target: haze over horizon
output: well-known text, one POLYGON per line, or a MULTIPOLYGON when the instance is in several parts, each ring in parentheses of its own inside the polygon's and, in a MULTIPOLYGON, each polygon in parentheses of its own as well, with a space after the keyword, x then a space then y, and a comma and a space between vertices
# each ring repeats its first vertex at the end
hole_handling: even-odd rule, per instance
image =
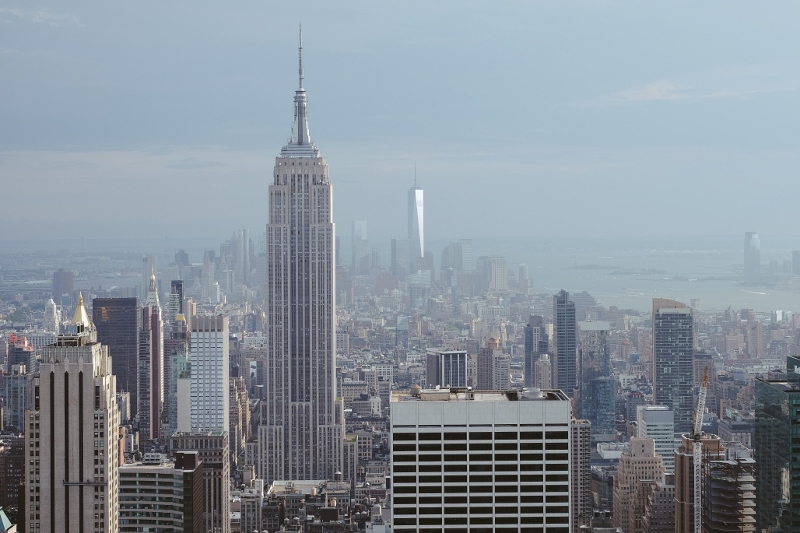
POLYGON ((157 239, 227 236, 235 227, 251 228, 256 239, 267 222, 267 189, 274 159, 289 135, 297 76, 297 28, 303 23, 305 79, 309 100, 311 137, 329 163, 338 235, 347 240, 352 219, 367 219, 371 241, 405 236, 405 193, 413 181, 415 160, 419 184, 425 191, 425 231, 431 241, 459 237, 486 238, 528 234, 555 237, 677 235, 742 235, 745 230, 785 236, 794 204, 799 135, 797 130, 800 38, 796 3, 778 2, 768 12, 730 3, 647 5, 584 1, 489 4, 468 1, 443 5, 304 2, 301 6, 251 2, 230 6, 176 2, 155 6, 66 2, 35 5, 11 1, 0 8, 0 67, 5 75, 0 91, 0 174, 3 184, 0 220, 4 240, 87 238, 157 239))

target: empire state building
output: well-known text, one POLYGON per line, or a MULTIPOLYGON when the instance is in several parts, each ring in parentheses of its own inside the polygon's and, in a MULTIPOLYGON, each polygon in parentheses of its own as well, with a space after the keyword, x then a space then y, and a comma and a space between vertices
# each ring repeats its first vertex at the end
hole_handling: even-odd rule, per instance
POLYGON ((335 400, 335 345, 334 226, 332 216, 332 192, 326 160, 311 140, 308 123, 306 91, 303 86, 302 35, 299 50, 299 86, 294 95, 294 121, 289 141, 276 158, 272 183, 269 188, 270 212, 267 227, 267 355, 265 369, 266 398, 262 406, 259 434, 259 475, 268 483, 278 480, 300 480, 333 479, 336 471, 342 468, 343 429, 341 407, 335 400))

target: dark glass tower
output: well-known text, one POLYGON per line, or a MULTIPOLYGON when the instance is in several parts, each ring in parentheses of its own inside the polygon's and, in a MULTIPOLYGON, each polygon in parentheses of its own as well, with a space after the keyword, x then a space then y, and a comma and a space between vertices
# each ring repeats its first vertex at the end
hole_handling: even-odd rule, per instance
POLYGON ((552 361, 552 388, 560 389, 569 396, 573 396, 576 386, 577 364, 577 340, 575 303, 570 300, 568 292, 562 290, 553 297, 554 306, 553 315, 554 355, 552 361))
POLYGON ((674 411, 675 432, 691 434, 692 429, 693 397, 692 393, 693 381, 693 358, 694 348, 693 315, 692 309, 681 302, 658 298, 653 300, 652 325, 653 329, 654 393, 655 404, 669 407, 674 411))
POLYGON ((93 300, 93 314, 92 318, 97 330, 98 342, 108 347, 109 354, 112 358, 112 373, 116 376, 117 392, 130 392, 131 408, 131 417, 135 416, 137 409, 137 364, 139 353, 139 331, 141 327, 141 318, 138 298, 97 298, 93 300))
POLYGON ((614 440, 615 433, 616 381, 611 377, 608 339, 611 325, 607 322, 581 322, 579 326, 578 373, 575 403, 576 410, 575 417, 590 420, 592 440, 614 440))
POLYGON ((791 367, 787 380, 756 380, 755 389, 756 402, 754 444, 756 467, 756 532, 778 525, 781 532, 800 532, 800 448, 797 443, 800 439, 800 383, 793 381, 799 377, 791 367))

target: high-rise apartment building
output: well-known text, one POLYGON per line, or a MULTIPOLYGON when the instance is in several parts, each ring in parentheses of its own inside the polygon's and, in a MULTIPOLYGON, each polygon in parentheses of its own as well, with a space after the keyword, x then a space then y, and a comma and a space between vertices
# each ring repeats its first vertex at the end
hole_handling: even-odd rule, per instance
POLYGON ((579 322, 578 371, 575 402, 576 410, 575 416, 589 421, 592 426, 592 438, 596 441, 615 441, 615 414, 617 381, 611 377, 609 340, 610 326, 609 322, 579 322))
POLYGON ((576 388, 577 366, 577 329, 575 305, 570 299, 568 292, 562 290, 553 297, 553 338, 552 383, 553 387, 564 391, 568 396, 572 397, 576 388))
POLYGON ((429 388, 433 388, 437 386, 463 388, 467 387, 468 363, 469 356, 466 351, 444 351, 429 349, 426 355, 426 383, 429 388))
POLYGON ((477 390, 493 390, 498 391, 510 389, 510 357, 506 354, 500 348, 498 340, 494 338, 490 338, 486 347, 482 348, 477 357, 477 390))
POLYGON ((139 406, 138 411, 140 438, 143 442, 160 438, 161 432, 161 416, 164 397, 164 343, 162 313, 157 291, 155 274, 151 273, 147 295, 142 309, 141 328, 139 336, 139 351, 137 377, 138 390, 137 395, 139 406))
POLYGON ((497 392, 434 390, 427 389, 415 396, 393 393, 391 404, 392 508, 394 533, 413 533, 433 531, 513 532, 544 531, 551 533, 570 533, 570 401, 561 391, 553 390, 527 394, 515 391, 497 392))
POLYGON ((191 397, 191 423, 193 431, 229 430, 229 337, 228 318, 221 315, 216 316, 196 316, 192 318, 190 329, 191 397))
POLYGON ((638 405, 636 409, 637 427, 637 437, 642 438, 649 438, 655 440, 655 450, 657 455, 661 456, 666 473, 674 473, 675 432, 674 415, 672 410, 665 406, 638 405))
POLYGON ((100 343, 107 347, 112 360, 112 372, 116 378, 117 387, 120 392, 130 392, 131 417, 135 416, 138 408, 137 386, 138 382, 137 378, 139 349, 139 332, 141 328, 141 314, 138 298, 94 298, 93 303, 93 309, 92 318, 97 330, 97 338, 100 343))
POLYGON ((749 284, 758 284, 761 280, 761 263, 760 240, 758 233, 754 232, 746 232, 744 242, 744 283, 749 284))
MULTIPOLYGON (((756 530, 760 532, 776 526, 776 531, 787 532, 800 531, 800 485, 796 481, 800 476, 800 454, 795 452, 796 429, 800 424, 800 387, 795 381, 757 379, 755 386, 756 407, 755 414, 754 453, 756 464, 756 530)), ((793 371, 789 376, 794 377, 793 371)))
POLYGON ((334 250, 335 231, 332 214, 332 187, 328 177, 327 162, 310 138, 307 115, 307 96, 303 86, 302 45, 300 51, 299 85, 294 98, 295 112, 291 138, 276 159, 272 184, 269 188, 270 205, 267 238, 268 255, 266 324, 267 352, 265 371, 267 393, 263 403, 259 433, 259 476, 268 484, 277 479, 284 480, 334 479, 334 474, 342 468, 343 431, 341 405, 335 402, 336 356, 334 250))
POLYGON ((657 298, 653 300, 652 327, 654 370, 654 379, 653 383, 655 404, 669 407, 674 412, 675 428, 676 433, 689 433, 692 429, 693 397, 692 393, 694 341, 693 310, 683 303, 671 300, 657 298))
POLYGON ((549 354, 545 353, 540 355, 535 364, 534 380, 533 387, 541 389, 546 389, 551 388, 552 380, 552 369, 551 360, 549 354))
MULTIPOLYGON (((545 330, 543 317, 538 315, 530 315, 528 323, 525 328, 525 342, 524 365, 525 387, 535 387, 535 365, 541 354, 547 353, 549 343, 547 334, 545 330)), ((548 381, 550 377, 548 368, 548 381)))
POLYGON ((88 531, 110 533, 118 531, 119 412, 116 403, 115 377, 112 373, 112 363, 107 347, 97 342, 96 331, 87 313, 81 296, 72 320, 58 337, 56 343, 43 348, 39 374, 33 381, 34 392, 32 409, 26 412, 26 456, 30 459, 26 464, 26 532, 45 532, 88 531))
POLYGON ((423 190, 415 185, 408 190, 408 231, 409 253, 409 273, 413 273, 419 270, 425 269, 424 227, 423 212, 423 190))

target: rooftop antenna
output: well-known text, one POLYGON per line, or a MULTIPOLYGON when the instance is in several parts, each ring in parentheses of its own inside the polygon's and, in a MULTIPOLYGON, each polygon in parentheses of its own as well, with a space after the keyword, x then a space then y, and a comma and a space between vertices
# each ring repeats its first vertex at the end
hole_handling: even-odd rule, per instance
POLYGON ((302 23, 300 23, 299 30, 299 72, 298 70, 299 76, 299 87, 302 91, 303 87, 304 76, 302 61, 302 23))
POLYGON ((414 176, 414 180, 415 178, 414 184, 415 190, 417 187, 417 163, 415 159, 414 176))

